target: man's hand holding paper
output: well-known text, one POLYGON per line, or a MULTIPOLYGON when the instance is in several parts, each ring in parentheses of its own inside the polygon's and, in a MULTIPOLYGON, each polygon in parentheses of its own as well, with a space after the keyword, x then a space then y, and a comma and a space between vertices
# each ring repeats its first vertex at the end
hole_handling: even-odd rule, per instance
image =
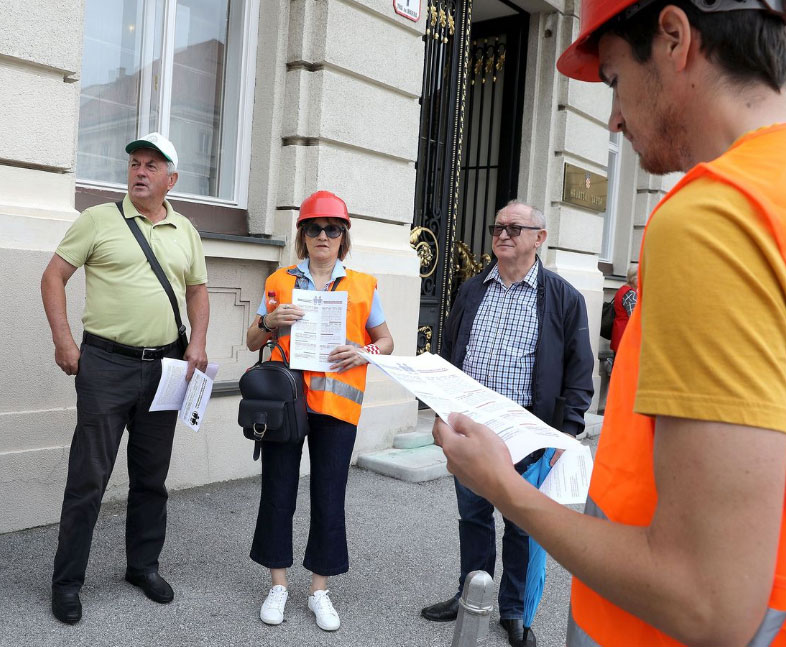
POLYGON ((161 362, 162 370, 161 376, 157 390, 149 410, 153 411, 178 410, 180 420, 194 431, 198 431, 212 392, 213 382, 218 370, 218 363, 207 363, 204 373, 198 369, 194 369, 189 381, 186 377, 190 367, 188 362, 170 358, 163 358, 161 362))
POLYGON ((496 503, 486 494, 493 491, 507 478, 521 479, 514 467, 510 452, 503 439, 488 427, 475 422, 465 414, 453 413, 448 418, 448 423, 438 419, 435 424, 433 433, 436 444, 442 448, 448 460, 447 464, 448 470, 475 493, 496 503))

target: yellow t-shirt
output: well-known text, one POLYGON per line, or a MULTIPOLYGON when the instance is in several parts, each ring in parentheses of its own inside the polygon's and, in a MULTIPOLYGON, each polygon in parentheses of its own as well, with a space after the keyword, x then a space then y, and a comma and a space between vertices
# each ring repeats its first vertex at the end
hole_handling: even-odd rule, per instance
POLYGON ((636 413, 716 421, 786 431, 786 263, 760 215, 740 192, 728 185, 708 178, 700 178, 683 187, 659 209, 650 222, 641 259, 642 293, 641 297, 642 339, 639 380, 635 405, 636 413))
MULTIPOLYGON (((148 347, 168 344, 177 338, 177 329, 170 301, 148 262, 141 248, 113 202, 86 209, 72 224, 56 251, 59 256, 75 267, 85 266, 86 296, 82 321, 86 331, 126 345, 148 347)), ((155 225, 140 215, 126 194, 123 204, 126 218, 134 218, 167 276, 178 300, 181 318, 187 320, 185 297, 186 286, 207 283, 207 274, 201 240, 197 231, 185 217, 173 211, 169 203, 165 202, 167 216, 155 225)))

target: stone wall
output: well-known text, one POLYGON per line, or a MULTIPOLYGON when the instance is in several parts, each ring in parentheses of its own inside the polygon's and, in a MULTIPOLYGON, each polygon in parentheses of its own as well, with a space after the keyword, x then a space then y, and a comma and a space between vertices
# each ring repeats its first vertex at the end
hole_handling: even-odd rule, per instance
MULTIPOLYGON (((327 188, 347 199, 353 219, 353 250, 347 265, 375 275, 398 353, 414 354, 419 295, 418 262, 408 243, 413 200, 423 50, 420 24, 395 16, 390 4, 324 0, 281 0, 260 11, 257 49, 248 209, 251 233, 271 235, 286 245, 203 238, 208 263, 211 316, 207 350, 210 360, 221 364, 217 380, 232 383, 257 358, 245 349, 245 332, 262 299, 264 280, 275 268, 293 261, 294 206, 314 190, 327 188)), ((82 0, 12 0, 4 5, 4 29, 0 36, 0 78, 4 86, 3 115, 8 128, 0 144, 0 263, 4 266, 1 359, 5 369, 0 376, 0 533, 58 521, 75 413, 74 382, 54 365, 51 337, 40 300, 39 278, 61 238, 74 217, 75 167, 82 33, 82 0)), ((238 395, 214 397, 199 433, 178 426, 168 486, 179 488, 258 474, 259 464, 251 460, 251 447, 236 423, 238 395)), ((372 369, 355 454, 389 446, 393 434, 415 426, 416 401, 372 369)), ((84 278, 80 269, 68 284, 68 316, 76 340, 81 336, 80 318, 84 297, 84 278)), ((128 482, 123 444, 105 498, 125 499, 128 482)))

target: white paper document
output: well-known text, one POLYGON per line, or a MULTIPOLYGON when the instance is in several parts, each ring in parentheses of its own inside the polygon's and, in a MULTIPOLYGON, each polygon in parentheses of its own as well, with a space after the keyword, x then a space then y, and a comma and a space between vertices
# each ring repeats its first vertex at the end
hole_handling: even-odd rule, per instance
POLYGON ((406 357, 363 354, 367 359, 436 412, 446 422, 450 413, 461 413, 490 428, 504 440, 515 463, 538 449, 553 448, 566 450, 552 471, 559 467, 562 488, 551 485, 547 494, 561 503, 583 502, 586 498, 592 466, 591 452, 576 439, 551 427, 510 399, 482 385, 439 356, 429 353, 424 353, 415 357, 406 357))
POLYGON ((212 363, 208 364, 204 373, 195 368, 191 380, 187 382, 186 377, 188 365, 186 361, 169 358, 163 358, 161 362, 162 366, 162 372, 158 387, 149 411, 178 410, 180 420, 194 431, 198 431, 208 402, 212 393, 213 381, 218 371, 218 364, 212 363))
POLYGON ((565 451, 543 481, 540 491, 561 504, 585 504, 587 496, 593 462, 590 447, 582 445, 580 449, 565 451))
POLYGON ((294 289, 292 293, 292 303, 305 311, 304 317, 293 324, 291 328, 290 347, 290 367, 294 369, 328 372, 332 363, 328 361, 328 356, 337 346, 346 344, 347 292, 329 291, 318 291, 294 289))
POLYGON ((210 377, 197 369, 195 369, 187 388, 182 405, 179 409, 178 417, 183 423, 194 431, 198 431, 204 416, 206 408, 212 393, 213 381, 210 377))

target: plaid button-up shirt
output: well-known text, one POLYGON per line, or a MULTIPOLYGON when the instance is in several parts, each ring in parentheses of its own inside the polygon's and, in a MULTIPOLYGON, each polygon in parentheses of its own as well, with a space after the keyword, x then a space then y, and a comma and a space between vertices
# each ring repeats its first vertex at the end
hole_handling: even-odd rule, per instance
POLYGON ((523 279, 506 288, 495 265, 484 281, 487 288, 474 320, 462 368, 464 372, 485 386, 513 400, 522 406, 530 406, 532 402, 532 378, 538 334, 537 291, 538 262, 536 262, 523 279))

